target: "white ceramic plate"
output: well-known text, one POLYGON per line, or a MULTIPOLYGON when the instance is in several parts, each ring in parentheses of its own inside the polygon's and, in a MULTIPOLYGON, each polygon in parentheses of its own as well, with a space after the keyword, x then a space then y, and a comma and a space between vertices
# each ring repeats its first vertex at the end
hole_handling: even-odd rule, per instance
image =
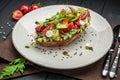
POLYGON ((30 61, 39 65, 50 68, 57 69, 71 69, 80 68, 91 64, 97 61, 103 57, 106 53, 110 47, 113 39, 113 35, 112 30, 110 26, 106 20, 101 16, 95 12, 89 9, 91 17, 91 22, 90 20, 91 25, 86 29, 86 33, 81 34, 82 36, 70 44, 70 45, 62 47, 51 47, 53 48, 47 47, 43 47, 39 46, 38 48, 33 47, 31 48, 25 48, 26 45, 30 45, 31 43, 31 37, 28 35, 32 35, 35 34, 35 28, 34 30, 35 26, 36 28, 35 21, 44 21, 45 19, 50 17, 55 14, 63 8, 67 8, 68 6, 72 6, 73 8, 77 8, 80 6, 66 5, 54 5, 50 6, 47 6, 30 12, 20 19, 16 24, 13 30, 12 37, 13 43, 15 47, 23 57, 24 57, 30 61), (87 50, 85 48, 86 45, 89 45, 93 47, 93 51, 87 50), (62 55, 64 51, 67 51, 69 55, 69 56, 62 55))

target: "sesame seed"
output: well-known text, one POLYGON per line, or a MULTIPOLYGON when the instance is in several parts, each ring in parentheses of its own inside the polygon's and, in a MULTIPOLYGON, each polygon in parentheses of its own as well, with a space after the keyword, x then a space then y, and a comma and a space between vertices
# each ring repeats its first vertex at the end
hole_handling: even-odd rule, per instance
POLYGON ((58 49, 61 50, 61 48, 58 49))
POLYGON ((80 57, 82 55, 82 51, 79 55, 80 57))
POLYGON ((0 28, 2 29, 3 27, 2 25, 0 28))
POLYGON ((74 55, 77 55, 77 52, 75 52, 74 55))
POLYGON ((92 40, 89 41, 92 42, 92 40))
POLYGON ((69 58, 67 57, 66 57, 67 59, 69 58))
POLYGON ((47 54, 49 55, 51 53, 48 52, 47 54))
POLYGON ((91 35, 94 36, 94 34, 91 35))
POLYGON ((76 42, 75 44, 77 44, 76 42))
POLYGON ((35 48, 38 48, 36 45, 35 48))
POLYGON ((8 25, 11 23, 7 22, 8 25))
POLYGON ((3 34, 6 34, 4 31, 3 34))
POLYGON ((37 48, 42 49, 40 47, 37 48))
POLYGON ((56 51, 55 53, 57 53, 56 51))
POLYGON ((79 47, 82 48, 82 46, 79 47))

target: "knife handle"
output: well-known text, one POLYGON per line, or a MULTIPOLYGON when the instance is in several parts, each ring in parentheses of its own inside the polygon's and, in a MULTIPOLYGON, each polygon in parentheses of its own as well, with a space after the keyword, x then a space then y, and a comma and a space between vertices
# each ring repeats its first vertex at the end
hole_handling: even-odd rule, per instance
POLYGON ((120 54, 120 48, 119 48, 116 56, 115 57, 110 70, 109 75, 110 78, 114 78, 118 69, 119 62, 120 54))
POLYGON ((102 74, 103 77, 106 77, 108 74, 109 69, 111 60, 112 54, 114 50, 112 49, 110 49, 107 56, 106 55, 105 61, 103 65, 102 74))

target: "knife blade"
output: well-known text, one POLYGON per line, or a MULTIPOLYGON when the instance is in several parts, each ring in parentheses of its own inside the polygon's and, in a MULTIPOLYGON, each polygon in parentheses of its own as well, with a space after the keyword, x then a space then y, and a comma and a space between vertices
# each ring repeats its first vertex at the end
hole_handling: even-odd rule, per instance
POLYGON ((105 59, 105 63, 104 61, 102 71, 102 76, 105 77, 107 76, 110 68, 110 64, 112 56, 112 54, 114 51, 117 39, 119 31, 119 29, 120 25, 117 25, 113 30, 113 36, 114 36, 111 48, 109 50, 107 53, 107 55, 105 59))
POLYGON ((120 30, 119 28, 119 33, 118 40, 119 44, 117 53, 113 61, 112 65, 110 69, 109 76, 110 78, 114 78, 117 72, 119 63, 120 55, 120 30))

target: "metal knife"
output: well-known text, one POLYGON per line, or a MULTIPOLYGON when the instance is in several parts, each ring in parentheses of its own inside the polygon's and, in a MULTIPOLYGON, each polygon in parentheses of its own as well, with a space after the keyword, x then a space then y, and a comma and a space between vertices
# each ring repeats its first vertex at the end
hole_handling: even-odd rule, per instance
POLYGON ((119 35, 118 39, 119 45, 117 53, 113 61, 112 65, 110 69, 109 76, 110 78, 114 78, 117 72, 119 66, 117 65, 119 65, 120 53, 120 28, 119 31, 119 35))
POLYGON ((114 51, 117 39, 119 31, 119 29, 120 25, 117 25, 113 30, 113 34, 114 38, 111 48, 109 50, 105 59, 105 61, 103 65, 102 74, 103 77, 106 77, 108 74, 110 67, 110 65, 112 54, 114 51))

